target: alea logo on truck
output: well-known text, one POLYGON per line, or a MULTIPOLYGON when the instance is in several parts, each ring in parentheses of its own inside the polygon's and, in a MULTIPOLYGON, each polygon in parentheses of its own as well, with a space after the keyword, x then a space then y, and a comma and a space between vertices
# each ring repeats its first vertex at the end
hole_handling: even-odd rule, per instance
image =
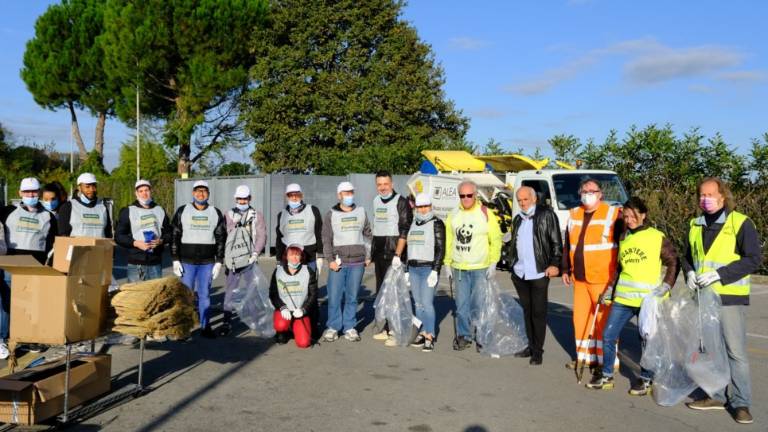
POLYGON ((458 193, 456 187, 445 186, 439 185, 435 185, 433 191, 432 195, 432 199, 436 200, 440 200, 447 199, 449 200, 458 198, 458 193))

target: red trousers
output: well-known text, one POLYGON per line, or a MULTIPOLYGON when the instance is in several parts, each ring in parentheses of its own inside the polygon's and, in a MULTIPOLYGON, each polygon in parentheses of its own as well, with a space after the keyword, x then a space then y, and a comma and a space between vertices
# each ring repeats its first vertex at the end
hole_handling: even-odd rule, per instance
POLYGON ((293 318, 290 320, 284 320, 279 310, 275 310, 273 317, 274 328, 277 333, 284 333, 292 330, 296 346, 300 348, 308 348, 311 344, 311 323, 309 317, 305 316, 301 318, 293 318))

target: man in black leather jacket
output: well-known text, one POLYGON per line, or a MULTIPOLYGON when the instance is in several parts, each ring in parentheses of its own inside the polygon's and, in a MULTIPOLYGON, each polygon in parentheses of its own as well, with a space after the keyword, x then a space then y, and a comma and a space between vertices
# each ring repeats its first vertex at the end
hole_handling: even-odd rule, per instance
POLYGON ((546 320, 549 278, 558 276, 562 254, 562 238, 557 216, 552 209, 545 206, 537 206, 537 197, 534 189, 523 185, 515 195, 522 211, 512 221, 511 238, 507 245, 511 266, 512 279, 524 310, 526 329, 529 347, 515 354, 516 357, 530 357, 530 364, 539 366, 542 362, 543 347, 546 330, 546 320))

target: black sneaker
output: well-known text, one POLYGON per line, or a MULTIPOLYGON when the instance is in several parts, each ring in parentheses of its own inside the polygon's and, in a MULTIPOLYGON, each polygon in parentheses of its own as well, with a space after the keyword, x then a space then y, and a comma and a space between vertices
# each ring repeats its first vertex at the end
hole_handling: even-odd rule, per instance
POLYGON ((432 339, 426 339, 425 337, 422 348, 422 352, 432 352, 434 348, 434 343, 432 339))
POLYGON ((541 355, 532 355, 529 361, 529 364, 537 366, 542 364, 543 360, 541 355))
POLYGON ((532 357, 532 353, 531 348, 527 347, 524 349, 514 354, 514 357, 519 358, 527 358, 532 357))
POLYGON ((419 334, 410 345, 412 347, 421 347, 425 345, 425 338, 423 335, 419 334))
POLYGON ((591 381, 585 385, 588 388, 598 390, 612 390, 614 387, 614 382, 613 377, 604 377, 600 375, 594 375, 591 381))
POLYGON ((277 333, 275 336, 275 341, 276 343, 281 345, 286 344, 289 340, 289 336, 287 332, 280 332, 282 333, 277 333))
POLYGON ((630 395, 640 396, 644 396, 651 393, 652 385, 650 381, 643 379, 637 379, 634 383, 629 391, 630 395))
POLYGON ((460 351, 469 348, 472 344, 472 340, 464 337, 459 337, 454 340, 454 347, 453 345, 454 350, 460 351))
POLYGON ((216 333, 212 330, 210 326, 204 328, 201 332, 201 336, 202 336, 209 339, 214 339, 217 337, 216 333))
POLYGON ((742 424, 749 424, 753 423, 753 418, 749 411, 748 407, 737 407, 734 411, 733 417, 736 422, 742 424))
POLYGON ((227 323, 223 323, 218 330, 218 335, 224 337, 230 335, 231 331, 231 326, 227 323))

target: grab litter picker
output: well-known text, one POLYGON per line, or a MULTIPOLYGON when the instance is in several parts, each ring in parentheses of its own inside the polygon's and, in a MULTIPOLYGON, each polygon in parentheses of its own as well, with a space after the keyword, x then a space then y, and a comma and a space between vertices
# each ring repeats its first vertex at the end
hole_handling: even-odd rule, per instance
MULTIPOLYGON (((595 309, 594 315, 591 324, 588 337, 586 341, 586 347, 588 353, 594 334, 596 320, 600 310, 600 303, 597 303, 595 309)), ((577 380, 581 385, 585 366, 588 361, 588 357, 583 360, 579 361, 579 348, 577 345, 577 368, 575 368, 577 380)))

